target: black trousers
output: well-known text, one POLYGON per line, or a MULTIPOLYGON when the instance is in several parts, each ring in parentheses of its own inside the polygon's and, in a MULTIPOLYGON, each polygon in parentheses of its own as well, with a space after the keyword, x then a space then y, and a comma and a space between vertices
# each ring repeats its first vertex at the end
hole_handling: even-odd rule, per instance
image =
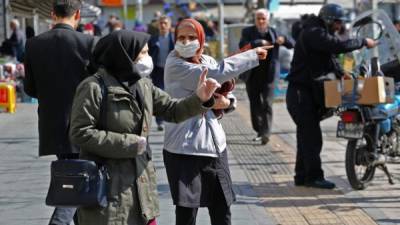
POLYGON ((274 96, 274 84, 273 82, 265 84, 261 84, 252 80, 248 80, 246 83, 246 90, 249 98, 250 104, 251 120, 253 129, 257 132, 258 136, 265 136, 269 137, 270 135, 272 123, 273 113, 272 107, 274 96))
POLYGON ((297 148, 297 152, 295 170, 295 183, 302 184, 305 182, 311 182, 325 177, 321 166, 321 160, 320 155, 323 143, 322 134, 320 126, 320 117, 318 111, 318 107, 313 97, 311 89, 295 84, 289 84, 286 97, 287 108, 289 113, 296 125, 297 148))
MULTIPOLYGON (((231 225, 231 214, 230 207, 226 204, 226 200, 224 199, 224 195, 220 185, 216 185, 215 193, 216 191, 215 197, 212 203, 208 206, 209 216, 210 214, 211 225, 231 225)), ((176 206, 176 225, 196 225, 196 219, 198 211, 198 208, 191 208, 176 206)))

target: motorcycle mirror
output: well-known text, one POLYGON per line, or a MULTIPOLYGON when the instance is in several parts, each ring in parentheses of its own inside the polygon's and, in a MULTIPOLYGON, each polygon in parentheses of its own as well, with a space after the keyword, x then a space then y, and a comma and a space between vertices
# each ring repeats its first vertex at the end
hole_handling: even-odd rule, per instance
POLYGON ((380 39, 383 34, 383 29, 382 25, 378 22, 371 20, 370 19, 369 23, 360 24, 358 29, 357 30, 356 37, 361 38, 368 38, 372 39, 376 41, 376 40, 380 39))

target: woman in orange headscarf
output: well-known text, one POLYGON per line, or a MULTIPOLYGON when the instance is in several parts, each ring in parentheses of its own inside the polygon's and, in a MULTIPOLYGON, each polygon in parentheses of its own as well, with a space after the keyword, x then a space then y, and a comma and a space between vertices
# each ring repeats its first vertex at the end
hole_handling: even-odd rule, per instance
MULTIPOLYGON (((163 155, 172 196, 176 209, 176 225, 195 225, 198 207, 208 207, 212 225, 231 225, 231 219, 230 206, 235 199, 228 165, 225 134, 216 114, 212 109, 205 113, 178 124, 166 123, 163 155)), ((205 33, 200 23, 192 19, 186 19, 178 23, 175 34, 175 50, 170 53, 166 61, 164 78, 166 92, 175 97, 183 97, 192 94, 200 77, 204 73, 222 83, 228 81, 242 73, 259 65, 259 60, 265 59, 267 54, 267 48, 259 48, 247 51, 227 58, 218 63, 211 57, 203 54, 205 39, 205 33)), ((234 109, 236 99, 231 95, 226 96, 219 94, 214 94, 215 103, 213 109, 228 111, 234 109)))

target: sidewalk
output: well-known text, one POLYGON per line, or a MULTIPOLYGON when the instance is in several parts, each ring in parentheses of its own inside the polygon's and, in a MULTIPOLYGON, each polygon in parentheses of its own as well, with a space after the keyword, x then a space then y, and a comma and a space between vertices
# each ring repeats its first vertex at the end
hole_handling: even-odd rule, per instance
MULTIPOLYGON (((390 165, 390 169, 394 176, 396 185, 389 185, 382 171, 377 171, 375 181, 364 191, 353 191, 348 184, 344 169, 345 141, 335 138, 336 120, 332 119, 323 122, 324 138, 324 149, 322 155, 326 176, 337 184, 338 188, 334 190, 321 190, 294 186, 292 181, 295 156, 295 127, 287 113, 285 104, 281 102, 274 105, 274 126, 271 142, 265 147, 251 141, 255 134, 251 129, 248 104, 243 85, 239 84, 235 90, 239 101, 238 109, 233 113, 227 115, 221 120, 227 134, 230 168, 238 201, 232 207, 233 225, 315 224, 358 224, 362 225, 377 224, 383 225, 400 224, 400 193, 399 182, 400 168, 395 164, 390 165)), ((37 158, 38 146, 36 104, 22 104, 18 106, 16 114, 0 113, 0 225, 45 225, 52 212, 52 208, 45 206, 44 201, 48 186, 50 162, 56 158, 52 157, 37 158)), ((157 131, 153 126, 150 139, 154 154, 153 159, 157 168, 161 210, 161 215, 158 221, 160 225, 174 225, 174 209, 170 195, 161 153, 163 133, 157 131)), ((206 209, 200 209, 197 225, 208 225, 209 221, 206 209)))

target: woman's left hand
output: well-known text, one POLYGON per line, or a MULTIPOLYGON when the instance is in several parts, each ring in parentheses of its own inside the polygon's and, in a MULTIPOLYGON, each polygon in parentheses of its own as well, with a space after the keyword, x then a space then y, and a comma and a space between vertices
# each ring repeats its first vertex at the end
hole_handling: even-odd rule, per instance
POLYGON ((223 95, 218 93, 214 93, 215 101, 215 103, 213 107, 211 108, 216 109, 227 109, 230 105, 230 101, 231 103, 230 99, 229 99, 223 95))
POLYGON ((200 76, 200 77, 197 88, 196 93, 202 102, 205 102, 209 100, 213 95, 216 89, 220 87, 221 85, 214 79, 210 78, 206 78, 208 71, 207 67, 206 70, 205 68, 200 76))

